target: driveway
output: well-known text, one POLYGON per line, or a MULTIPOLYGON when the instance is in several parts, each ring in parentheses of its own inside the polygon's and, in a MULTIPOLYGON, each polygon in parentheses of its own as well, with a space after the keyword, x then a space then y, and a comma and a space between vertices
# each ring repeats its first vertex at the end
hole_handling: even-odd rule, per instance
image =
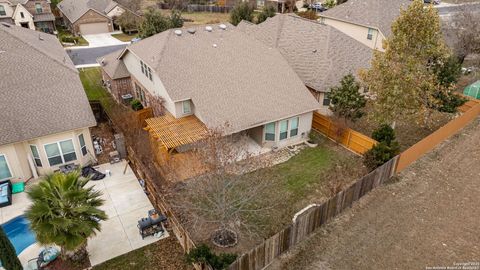
POLYGON ((111 53, 115 51, 124 49, 128 44, 121 44, 119 45, 108 46, 102 47, 95 47, 73 48, 66 48, 67 53, 76 67, 78 68, 90 66, 99 66, 96 61, 97 58, 104 56, 111 53))
POLYGON ((89 45, 87 46, 91 48, 94 47, 99 47, 112 46, 126 44, 130 43, 128 42, 123 42, 111 36, 116 33, 117 32, 112 33, 95 34, 89 35, 83 35, 83 38, 88 41, 89 45))

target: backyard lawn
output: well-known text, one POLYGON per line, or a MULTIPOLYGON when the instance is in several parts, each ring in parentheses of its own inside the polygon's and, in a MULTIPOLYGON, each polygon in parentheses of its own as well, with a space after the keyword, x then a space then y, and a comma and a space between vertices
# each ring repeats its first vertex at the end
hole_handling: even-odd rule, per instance
POLYGON ((109 97, 109 95, 103 87, 102 84, 102 79, 101 72, 100 68, 83 68, 79 70, 80 76, 81 81, 86 93, 89 100, 99 100, 109 97))
POLYGON ((138 36, 138 34, 132 34, 130 35, 125 33, 121 33, 119 34, 112 34, 112 38, 113 37, 121 41, 126 42, 130 42, 130 41, 138 36))

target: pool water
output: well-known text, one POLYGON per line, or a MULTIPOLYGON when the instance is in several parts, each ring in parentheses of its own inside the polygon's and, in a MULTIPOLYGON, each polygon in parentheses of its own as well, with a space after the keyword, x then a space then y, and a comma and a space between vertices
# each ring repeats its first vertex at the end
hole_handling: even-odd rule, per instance
POLYGON ((36 242, 35 235, 29 228, 29 222, 25 216, 21 215, 1 225, 7 236, 13 245, 16 251, 17 256, 25 249, 36 242))

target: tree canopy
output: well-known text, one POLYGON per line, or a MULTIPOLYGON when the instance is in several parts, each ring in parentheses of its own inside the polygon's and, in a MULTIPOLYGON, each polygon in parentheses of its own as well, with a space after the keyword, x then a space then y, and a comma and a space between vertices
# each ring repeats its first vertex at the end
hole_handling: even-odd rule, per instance
POLYGON ((261 23, 265 21, 270 17, 274 17, 276 15, 276 11, 274 7, 272 6, 265 6, 260 14, 258 14, 257 19, 257 24, 261 23))
POLYGON ((174 28, 178 28, 183 26, 183 20, 181 16, 181 12, 177 10, 172 10, 171 15, 169 16, 164 16, 161 11, 157 9, 149 8, 144 15, 144 19, 140 25, 139 31, 141 38, 146 38, 169 29, 174 28))
POLYGON ((240 2, 231 10, 230 15, 230 21, 233 25, 237 25, 243 20, 245 20, 251 22, 253 21, 253 14, 254 8, 247 2, 240 2))
POLYGON ((362 117, 364 113, 363 110, 366 104, 366 100, 364 96, 360 93, 360 84, 357 82, 352 74, 347 74, 341 81, 339 86, 331 88, 331 92, 329 93, 329 97, 331 101, 331 105, 330 108, 335 115, 344 119, 354 121, 362 117))
POLYGON ((385 52, 375 51, 370 70, 361 72, 361 78, 376 99, 374 103, 375 115, 380 122, 391 122, 397 119, 414 119, 420 123, 427 124, 431 110, 439 101, 435 98, 439 91, 445 91, 439 81, 434 67, 440 63, 446 62, 450 54, 444 43, 440 25, 440 20, 436 9, 431 5, 425 7, 422 0, 414 0, 406 10, 402 10, 400 15, 392 26, 392 34, 384 44, 385 52))

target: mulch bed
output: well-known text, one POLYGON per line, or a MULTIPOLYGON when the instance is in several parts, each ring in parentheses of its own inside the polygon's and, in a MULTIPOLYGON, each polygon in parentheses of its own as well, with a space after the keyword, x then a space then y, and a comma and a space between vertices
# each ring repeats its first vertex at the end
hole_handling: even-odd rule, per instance
POLYGON ((52 262, 43 269, 48 270, 82 270, 90 267, 91 266, 90 262, 87 257, 86 259, 81 262, 76 262, 68 261, 70 260, 65 261, 60 258, 57 258, 56 260, 52 262))

